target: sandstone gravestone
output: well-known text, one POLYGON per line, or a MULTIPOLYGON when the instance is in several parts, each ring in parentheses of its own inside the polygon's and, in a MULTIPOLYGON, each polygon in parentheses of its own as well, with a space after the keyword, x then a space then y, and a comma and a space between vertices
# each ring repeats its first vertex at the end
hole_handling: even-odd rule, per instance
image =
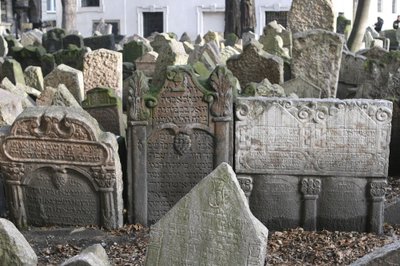
POLYGON ((10 126, 14 121, 19 114, 22 113, 23 109, 22 104, 23 98, 10 92, 0 88, 0 127, 6 126, 10 126))
POLYGON ((82 72, 78 70, 63 64, 62 64, 58 66, 53 71, 44 78, 44 87, 50 87, 57 88, 60 84, 64 84, 75 98, 79 104, 84 100, 84 80, 82 72))
POLYGON ((292 61, 291 68, 293 77, 298 77, 303 76, 318 87, 322 89, 322 98, 332 98, 336 97, 337 87, 344 40, 343 36, 336 33, 320 30, 313 30, 311 31, 298 33, 293 35, 293 40, 292 61))
POLYGON ((81 108, 80 102, 79 104, 74 97, 68 89, 64 84, 60 84, 57 88, 50 87, 46 87, 45 90, 42 91, 40 95, 36 100, 36 105, 39 106, 50 106, 54 105, 55 106, 76 107, 81 108))
POLYGON ((27 86, 33 87, 34 88, 40 91, 43 91, 44 87, 44 82, 42 70, 40 67, 34 66, 29 66, 25 69, 24 74, 24 78, 27 86))
POLYGON ((154 52, 156 51, 151 51, 138 58, 135 60, 136 70, 140 70, 141 71, 148 77, 152 78, 155 71, 157 58, 158 58, 158 53, 154 52))
POLYGON ((282 86, 287 96, 293 93, 297 95, 300 98, 321 98, 321 89, 310 82, 303 77, 300 76, 300 77, 289 80, 282 84, 282 86))
POLYGON ((187 67, 180 66, 168 68, 163 86, 158 91, 151 93, 147 80, 143 73, 136 71, 130 83, 128 102, 128 129, 127 136, 128 158, 128 222, 138 222, 142 224, 153 223, 163 216, 170 208, 205 176, 211 172, 220 162, 231 162, 232 148, 231 116, 232 106, 232 89, 235 85, 231 72, 224 67, 218 66, 208 80, 206 89, 195 77, 192 70, 187 67))
POLYGON ((170 210, 161 220, 151 227, 150 236, 145 265, 204 265, 248 265, 265 265, 267 246, 268 229, 257 220, 250 211, 244 194, 241 190, 234 172, 228 164, 223 163, 197 185, 170 210))
POLYGON ((283 62, 282 58, 267 53, 262 49, 262 45, 256 42, 252 42, 244 48, 243 53, 237 56, 231 57, 226 63, 227 67, 231 70, 235 77, 237 77, 240 83, 241 87, 245 87, 248 83, 253 82, 259 83, 266 78, 273 84, 283 84, 283 62))
POLYGON ((92 52, 87 53, 84 58, 83 74, 84 78, 84 84, 85 92, 91 89, 98 87, 102 87, 111 88, 115 90, 117 95, 120 97, 122 96, 122 89, 123 85, 122 74, 122 55, 121 53, 105 49, 100 49, 92 52))
POLYGON ((97 120, 104 131, 110 132, 120 136, 125 136, 125 128, 122 116, 122 105, 121 101, 115 94, 114 90, 109 88, 95 88, 87 92, 86 99, 82 103, 82 107, 93 117, 97 120))
POLYGON ((392 116, 392 103, 384 100, 373 100, 297 99, 250 97, 237 99, 236 116, 236 146, 235 153, 236 171, 239 176, 252 177, 254 182, 250 197, 250 207, 255 216, 272 230, 280 230, 301 226, 308 230, 322 230, 371 231, 382 234, 383 218, 383 208, 388 167, 391 120, 392 116))
POLYGON ((318 1, 302 0, 293 0, 291 6, 288 16, 288 27, 292 33, 302 32, 314 29, 321 29, 329 31, 333 31, 334 29, 335 18, 333 10, 332 0, 322 0, 318 1))
POLYGON ((40 226, 57 225, 99 225, 108 228, 116 228, 122 226, 122 177, 117 149, 117 143, 113 135, 100 130, 96 121, 86 112, 82 108, 62 107, 53 107, 44 107, 27 108, 14 122, 3 142, 1 169, 4 176, 8 193, 8 201, 11 219, 19 227, 24 227, 28 225, 40 226))

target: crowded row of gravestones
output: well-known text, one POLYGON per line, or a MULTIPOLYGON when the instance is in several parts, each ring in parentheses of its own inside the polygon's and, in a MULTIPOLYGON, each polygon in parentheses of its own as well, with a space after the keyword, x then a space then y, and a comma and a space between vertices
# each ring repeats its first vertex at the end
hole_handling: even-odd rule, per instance
MULTIPOLYGON (((345 49, 344 36, 325 29, 312 29, 299 32, 288 31, 274 21, 265 27, 264 34, 257 39, 253 33, 246 33, 239 41, 232 35, 223 40, 216 32, 209 32, 193 44, 183 35, 180 42, 171 34, 156 34, 148 39, 135 36, 120 41, 122 52, 115 51, 113 35, 91 37, 99 47, 86 48, 90 44, 77 35, 65 35, 61 29, 55 29, 44 34, 37 31, 25 33, 35 41, 24 46, 10 36, 0 37, 4 59, 1 67, 0 104, 2 119, 0 161, 3 187, 0 191, 0 210, 19 226, 72 225, 95 224, 115 229, 124 223, 123 209, 127 210, 126 222, 148 225, 160 220, 172 207, 217 166, 224 162, 233 165, 239 182, 246 196, 252 213, 269 229, 276 230, 301 226, 308 230, 348 230, 382 232, 383 221, 398 223, 397 203, 384 203, 389 167, 391 175, 398 174, 397 162, 400 158, 398 104, 400 80, 400 56, 377 47, 352 53, 345 49)), ((195 202, 183 206, 173 223, 189 220, 205 221, 230 199, 224 182, 216 180, 209 185, 207 203, 199 201, 200 218, 187 207, 195 202)))

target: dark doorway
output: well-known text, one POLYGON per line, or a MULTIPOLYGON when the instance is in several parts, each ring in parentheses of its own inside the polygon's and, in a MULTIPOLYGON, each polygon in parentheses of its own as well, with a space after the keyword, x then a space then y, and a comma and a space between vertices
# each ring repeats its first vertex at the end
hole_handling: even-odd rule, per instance
POLYGON ((265 14, 265 25, 266 25, 271 22, 271 21, 276 20, 279 25, 280 23, 283 27, 287 28, 287 22, 288 12, 286 11, 280 11, 276 12, 272 11, 266 11, 265 14))
POLYGON ((143 12, 143 37, 147 37, 151 35, 153 32, 157 32, 161 33, 164 31, 163 20, 163 12, 143 12))

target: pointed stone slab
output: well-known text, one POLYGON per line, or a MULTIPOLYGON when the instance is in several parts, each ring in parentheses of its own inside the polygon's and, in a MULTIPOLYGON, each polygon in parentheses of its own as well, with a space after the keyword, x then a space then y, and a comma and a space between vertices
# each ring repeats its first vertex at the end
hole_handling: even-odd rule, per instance
POLYGON ((200 265, 204 264, 211 265, 264 265, 266 256, 268 229, 255 218, 250 211, 244 193, 240 188, 236 175, 228 164, 223 163, 198 184, 167 213, 162 219, 151 228, 150 241, 147 252, 146 265, 200 265))

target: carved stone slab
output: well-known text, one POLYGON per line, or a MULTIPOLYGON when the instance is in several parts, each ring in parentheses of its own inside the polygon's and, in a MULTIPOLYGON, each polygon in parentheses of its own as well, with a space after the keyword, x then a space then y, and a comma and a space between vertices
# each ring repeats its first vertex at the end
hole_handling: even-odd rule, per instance
POLYGON ((320 175, 386 177, 387 175, 392 110, 392 103, 384 100, 349 100, 343 101, 332 99, 327 100, 307 99, 288 99, 252 97, 252 98, 239 98, 236 113, 237 118, 236 129, 236 169, 240 172, 247 172, 277 174, 307 174, 320 175))
POLYGON ((122 175, 117 150, 117 143, 112 134, 102 132, 97 123, 90 115, 81 108, 59 107, 45 107, 27 108, 16 120, 2 143, 2 160, 1 165, 8 191, 8 200, 11 217, 18 226, 34 225, 38 226, 53 225, 79 225, 96 224, 111 228, 122 226, 122 175))
POLYGON ((132 158, 128 160, 128 175, 137 193, 127 192, 135 196, 135 203, 141 204, 134 210, 136 222, 144 223, 157 221, 164 214, 182 197, 205 176, 211 172, 218 163, 231 161, 231 155, 232 89, 234 85, 231 72, 223 67, 217 67, 207 82, 208 90, 196 79, 191 69, 186 67, 171 67, 167 69, 167 77, 162 87, 155 93, 151 93, 146 79, 142 72, 136 72, 130 84, 128 114, 129 123, 128 140, 128 152, 132 158))
POLYGON ((223 163, 197 185, 170 210, 161 220, 151 227, 150 238, 146 259, 146 265, 197 265, 201 262, 205 262, 209 265, 265 265, 268 229, 255 218, 250 211, 244 194, 241 190, 234 172, 228 164, 223 163))

